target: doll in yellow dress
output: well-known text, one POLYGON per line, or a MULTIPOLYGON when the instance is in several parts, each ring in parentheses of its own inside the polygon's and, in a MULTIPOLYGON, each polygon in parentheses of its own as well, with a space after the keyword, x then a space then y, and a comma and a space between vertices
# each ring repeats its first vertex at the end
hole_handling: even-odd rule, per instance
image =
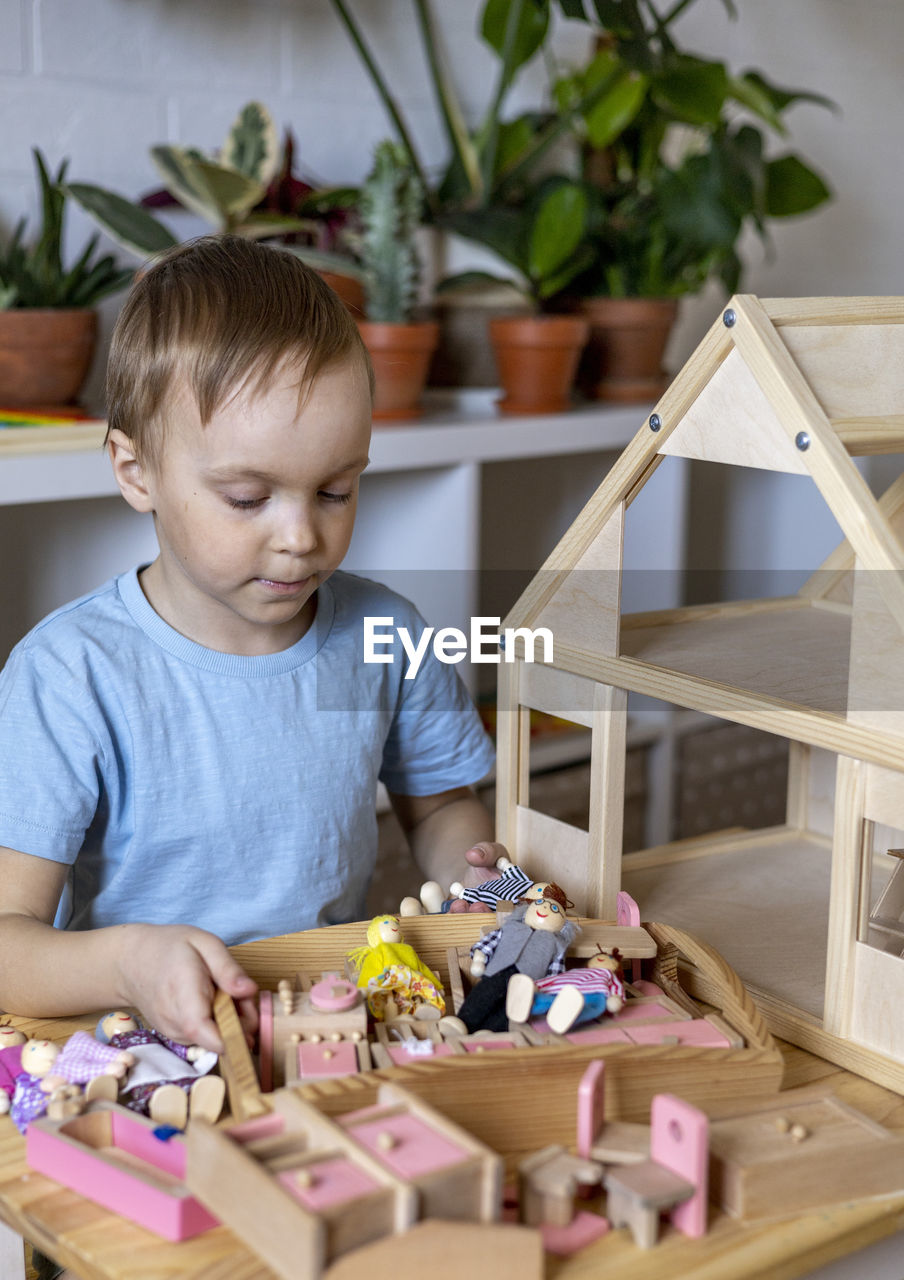
POLYGON ((349 961, 357 973, 356 980, 358 987, 365 989, 368 1007, 375 1020, 381 1021, 404 1015, 422 1019, 439 1019, 446 1012, 442 984, 437 976, 425 965, 412 947, 404 942, 398 915, 385 914, 374 917, 367 929, 367 944, 349 953, 349 961))

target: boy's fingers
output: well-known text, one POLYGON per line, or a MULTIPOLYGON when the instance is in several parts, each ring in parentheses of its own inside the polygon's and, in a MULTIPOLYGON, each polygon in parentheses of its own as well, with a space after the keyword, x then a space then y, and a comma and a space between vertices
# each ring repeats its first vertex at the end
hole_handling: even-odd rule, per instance
POLYGON ((192 1042, 219 1055, 224 1052, 224 1045, 216 1025, 212 1018, 208 1017, 200 1020, 197 1024, 194 1032, 191 1037, 192 1042))
POLYGON ((201 933, 193 942, 216 986, 236 998, 248 998, 257 991, 257 985, 241 968, 221 941, 213 935, 201 933))
POLYGON ((479 842, 465 853, 466 860, 472 867, 481 868, 494 868, 497 858, 504 855, 505 851, 504 847, 496 842, 479 842))

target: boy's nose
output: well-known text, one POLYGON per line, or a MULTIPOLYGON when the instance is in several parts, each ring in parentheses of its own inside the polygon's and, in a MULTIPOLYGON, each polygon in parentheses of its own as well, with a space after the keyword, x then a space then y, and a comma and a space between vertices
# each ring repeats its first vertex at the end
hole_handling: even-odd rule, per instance
POLYGON ((285 513, 275 529, 275 541, 277 550, 299 555, 308 553, 316 547, 318 539, 315 525, 305 512, 294 511, 285 513))

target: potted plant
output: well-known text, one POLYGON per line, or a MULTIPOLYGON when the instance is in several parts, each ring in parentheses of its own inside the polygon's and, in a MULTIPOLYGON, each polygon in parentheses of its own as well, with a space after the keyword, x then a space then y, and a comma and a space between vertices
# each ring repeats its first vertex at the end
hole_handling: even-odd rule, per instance
POLYGON ((97 254, 98 235, 91 238, 73 264, 64 264, 62 245, 66 204, 64 183, 67 161, 62 162, 54 176, 50 175, 43 155, 36 148, 33 152, 41 198, 41 229, 33 243, 25 243, 26 218, 20 220, 8 242, 0 247, 0 405, 10 408, 21 407, 52 409, 74 402, 89 368, 96 340, 97 316, 94 307, 102 299, 126 286, 132 280, 132 271, 119 268, 112 256, 97 254))
POLYGON ((503 414, 557 413, 567 409, 578 360, 589 333, 588 323, 580 317, 550 313, 544 308, 587 263, 586 235, 588 202, 583 189, 565 178, 549 177, 522 205, 470 214, 465 212, 449 216, 449 225, 492 246, 498 255, 517 269, 518 276, 502 278, 475 270, 446 278, 437 285, 440 293, 483 285, 507 285, 530 304, 529 314, 495 316, 488 325, 503 394, 497 405, 503 414))
POLYGON ((227 232, 255 239, 278 238, 317 270, 353 310, 360 310, 363 301, 360 273, 343 239, 346 216, 357 195, 355 188, 315 188, 293 174, 294 141, 288 132, 280 149, 273 119, 263 103, 250 102, 241 109, 217 154, 204 153, 199 148, 162 145, 151 147, 151 158, 166 187, 136 203, 93 184, 69 183, 68 192, 118 243, 146 258, 180 243, 176 236, 148 209, 174 206, 189 210, 207 221, 217 232, 227 232))
POLYGON ((373 417, 377 420, 413 418, 421 414, 420 402, 430 362, 438 341, 438 325, 433 321, 415 320, 415 307, 420 268, 414 235, 421 222, 424 189, 402 144, 387 140, 377 145, 372 169, 360 190, 358 212, 362 228, 356 244, 363 271, 365 319, 357 322, 373 363, 376 383, 373 417))
MULTIPOLYGON (((694 0, 676 0, 661 13, 654 0, 486 0, 480 19, 480 35, 499 58, 491 100, 477 129, 467 129, 434 33, 429 0, 412 0, 451 154, 441 180, 428 190, 427 213, 438 226, 453 229, 499 252, 499 239, 492 231, 495 215, 529 201, 541 171, 570 139, 574 170, 587 195, 587 263, 568 285, 568 294, 545 305, 574 308, 583 295, 617 300, 619 309, 653 311, 664 340, 682 294, 698 291, 714 275, 734 292, 742 271, 736 244, 748 224, 764 235, 768 219, 806 212, 829 198, 827 184, 795 154, 767 158, 757 120, 783 135, 785 111, 798 100, 828 103, 818 95, 775 87, 755 70, 733 76, 724 64, 679 50, 671 28, 694 0), (557 79, 551 105, 506 118, 506 99, 522 68, 549 44, 550 16, 557 6, 566 19, 584 22, 599 37, 594 55, 582 70, 557 79)), ((330 0, 352 38, 416 168, 424 172, 405 123, 346 0, 330 0)), ((662 387, 661 351, 653 357, 653 375, 629 376, 616 394, 648 399, 662 387)), ((599 329, 592 330, 584 365, 584 390, 599 394, 599 377, 594 373, 599 329)), ((620 349, 615 361, 625 370, 628 356, 620 349)))
POLYGON ((579 146, 588 199, 591 264, 570 284, 571 304, 591 320, 591 336, 579 372, 580 387, 588 396, 625 401, 657 399, 667 381, 661 360, 681 296, 698 292, 713 277, 731 294, 738 289, 743 271, 737 243, 749 225, 766 241, 769 220, 809 212, 831 196, 824 180, 792 152, 769 158, 761 125, 785 136, 785 112, 800 100, 832 105, 817 94, 774 86, 757 70, 734 75, 723 62, 701 58, 678 47, 672 28, 676 19, 694 0, 673 5, 665 15, 639 0, 620 0, 619 4, 596 5, 604 27, 586 66, 558 79, 553 92, 579 146), (588 111, 585 106, 590 88, 603 83, 610 87, 588 111))

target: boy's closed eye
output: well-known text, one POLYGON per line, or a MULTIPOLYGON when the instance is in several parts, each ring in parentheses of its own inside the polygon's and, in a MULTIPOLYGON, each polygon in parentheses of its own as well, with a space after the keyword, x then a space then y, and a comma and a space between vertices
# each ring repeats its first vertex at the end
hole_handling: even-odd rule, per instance
MULTIPOLYGON (((267 496, 249 498, 228 495, 224 495, 225 501, 233 508, 239 510, 253 510, 262 506, 269 500, 267 496)), ((341 493, 323 490, 318 492, 318 496, 322 501, 343 505, 350 503, 352 499, 352 493, 341 493)))

